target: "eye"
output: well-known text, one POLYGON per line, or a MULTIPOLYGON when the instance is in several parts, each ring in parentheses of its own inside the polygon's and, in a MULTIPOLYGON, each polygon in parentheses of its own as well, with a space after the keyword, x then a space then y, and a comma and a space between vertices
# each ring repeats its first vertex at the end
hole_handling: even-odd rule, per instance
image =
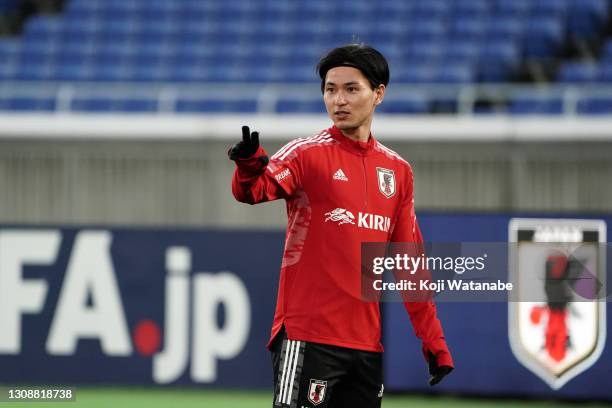
POLYGON ((333 93, 334 91, 334 89, 332 88, 328 88, 324 91, 327 93, 333 93))
POLYGON ((347 88, 348 92, 352 92, 350 93, 357 91, 357 88, 355 87, 349 87, 347 88))

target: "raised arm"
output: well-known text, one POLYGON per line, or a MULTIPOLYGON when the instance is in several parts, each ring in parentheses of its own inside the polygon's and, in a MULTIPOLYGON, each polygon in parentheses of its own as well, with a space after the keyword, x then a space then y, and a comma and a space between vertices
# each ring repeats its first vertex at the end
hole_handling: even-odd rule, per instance
POLYGON ((236 165, 232 181, 232 192, 237 201, 252 204, 290 197, 298 186, 298 172, 296 160, 281 162, 275 160, 271 162, 266 152, 259 144, 259 132, 250 132, 249 126, 242 126, 242 140, 236 144, 228 151, 228 155, 231 160, 235 161, 236 165))

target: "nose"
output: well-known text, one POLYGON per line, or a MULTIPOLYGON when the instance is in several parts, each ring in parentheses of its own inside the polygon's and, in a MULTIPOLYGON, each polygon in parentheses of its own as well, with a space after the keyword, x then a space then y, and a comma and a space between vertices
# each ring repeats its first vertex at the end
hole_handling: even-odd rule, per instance
POLYGON ((337 92, 335 96, 335 101, 336 105, 341 106, 345 105, 346 103, 345 93, 341 90, 337 92))

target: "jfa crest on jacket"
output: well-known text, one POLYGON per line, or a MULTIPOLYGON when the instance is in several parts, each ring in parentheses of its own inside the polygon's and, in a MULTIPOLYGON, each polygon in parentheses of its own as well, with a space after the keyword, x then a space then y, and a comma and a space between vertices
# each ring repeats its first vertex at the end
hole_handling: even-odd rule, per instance
MULTIPOLYGON (((413 176, 411 166, 396 153, 382 145, 372 135, 366 143, 354 141, 346 137, 334 126, 311 137, 293 140, 273 155, 267 167, 260 158, 267 153, 260 147, 252 158, 238 160, 232 186, 234 196, 240 201, 252 204, 283 198, 287 204, 288 222, 276 309, 272 331, 272 340, 284 324, 289 339, 314 342, 370 351, 382 351, 379 304, 361 301, 361 242, 406 242, 423 243, 413 206, 413 176)), ((417 336, 422 340, 425 356, 429 350, 438 357, 438 364, 452 366, 452 360, 447 348, 433 302, 405 302, 417 336)))

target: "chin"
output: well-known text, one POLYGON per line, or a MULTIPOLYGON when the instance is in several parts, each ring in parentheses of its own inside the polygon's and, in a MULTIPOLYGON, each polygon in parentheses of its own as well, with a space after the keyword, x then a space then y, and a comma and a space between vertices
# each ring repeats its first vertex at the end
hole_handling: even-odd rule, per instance
POLYGON ((345 121, 340 121, 334 123, 337 128, 341 130, 349 130, 358 127, 353 124, 345 121))

